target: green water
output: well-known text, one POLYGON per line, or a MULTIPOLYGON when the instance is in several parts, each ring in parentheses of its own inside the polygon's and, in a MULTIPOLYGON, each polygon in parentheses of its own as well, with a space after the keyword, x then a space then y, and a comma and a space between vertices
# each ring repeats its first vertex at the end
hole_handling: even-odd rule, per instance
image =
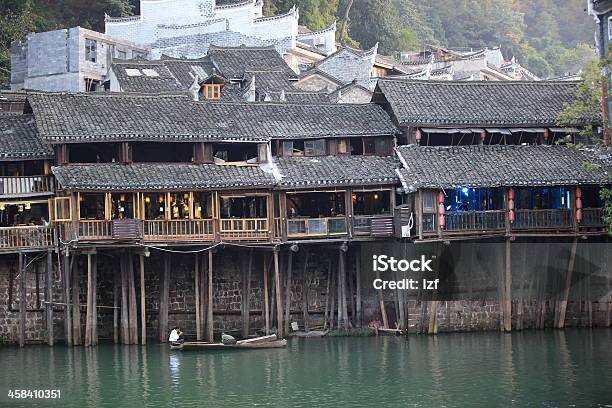
POLYGON ((308 407, 442 407, 519 407, 612 406, 612 330, 532 331, 507 335, 496 333, 444 334, 436 336, 300 339, 290 340, 287 349, 208 352, 191 352, 170 351, 163 345, 135 346, 101 345, 92 349, 39 346, 23 348, 0 347, 0 407, 26 406, 185 407, 236 407, 249 406, 308 407), (61 401, 10 401, 6 394, 11 389, 61 389, 61 401))

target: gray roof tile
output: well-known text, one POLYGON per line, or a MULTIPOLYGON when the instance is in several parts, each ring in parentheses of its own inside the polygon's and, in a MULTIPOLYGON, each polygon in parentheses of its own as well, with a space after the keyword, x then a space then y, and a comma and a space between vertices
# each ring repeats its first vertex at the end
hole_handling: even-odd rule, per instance
POLYGON ((0 159, 9 160, 44 159, 53 157, 53 150, 40 139, 35 125, 35 121, 33 115, 18 115, 6 115, 0 116, 0 159))

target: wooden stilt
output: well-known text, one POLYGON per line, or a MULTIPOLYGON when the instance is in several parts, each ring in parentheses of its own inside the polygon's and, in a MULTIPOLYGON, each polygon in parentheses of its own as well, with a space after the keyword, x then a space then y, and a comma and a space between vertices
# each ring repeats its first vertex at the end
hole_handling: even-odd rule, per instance
POLYGON ((78 263, 78 255, 74 254, 72 257, 70 263, 70 269, 72 277, 72 286, 73 308, 72 312, 73 322, 73 343, 75 346, 82 345, 83 337, 82 339, 81 321, 80 298, 80 275, 81 275, 78 263))
POLYGON ((336 321, 335 316, 336 311, 337 293, 337 279, 335 271, 334 273, 334 268, 333 261, 330 261, 330 267, 328 277, 330 281, 330 294, 331 296, 330 301, 329 320, 329 324, 330 330, 334 330, 336 321))
POLYGON ((195 280, 194 284, 195 290, 195 309, 196 331, 196 340, 201 342, 202 336, 201 318, 200 299, 200 282, 199 259, 199 254, 196 252, 194 262, 194 276, 195 280))
POLYGON ((329 312, 331 293, 331 276, 330 278, 331 270, 331 265, 332 263, 331 258, 328 263, 327 277, 326 290, 326 298, 324 316, 324 328, 325 330, 328 326, 329 322, 329 312))
POLYGON ((213 305, 213 254, 210 249, 208 252, 208 282, 207 286, 208 292, 207 298, 208 302, 207 311, 207 324, 206 337, 208 341, 212 342, 214 338, 213 305))
POLYGON ((512 322, 511 307, 512 301, 511 288, 512 284, 511 251, 511 241, 508 239, 506 239, 505 248, 505 274, 504 287, 505 293, 504 300, 505 298, 504 307, 504 330, 509 333, 512 329, 512 322))
POLYGON ((19 291, 20 295, 19 310, 20 321, 19 340, 19 347, 25 347, 26 327, 26 275, 25 256, 23 252, 19 252, 19 265, 20 289, 19 291))
POLYGON ((288 334, 289 332, 291 316, 290 317, 291 303, 291 295, 293 260, 293 251, 289 249, 287 257, 287 269, 285 291, 285 304, 284 327, 284 333, 288 334))
POLYGON ((302 286, 302 310, 304 325, 304 331, 307 332, 309 331, 309 324, 308 303, 309 287, 308 270, 309 252, 309 248, 307 245, 304 250, 304 263, 302 275, 303 279, 302 286))
POLYGON ((268 280, 268 266, 266 262, 267 257, 264 253, 263 277, 264 293, 264 312, 265 330, 265 334, 268 335, 270 334, 270 309, 269 305, 268 280))
POLYGON ((98 270, 97 265, 97 255, 95 254, 93 255, 92 274, 92 324, 91 331, 92 329, 91 338, 91 345, 96 346, 98 343, 98 319, 97 296, 97 291, 98 283, 97 274, 98 270))
MULTIPOLYGON (((383 322, 383 327, 385 328, 389 328, 389 326, 386 312, 385 308, 384 295, 383 290, 377 290, 378 297, 379 301, 379 305, 383 322)), ((377 267, 376 274, 376 278, 380 280, 380 272, 377 267)))
POLYGON ((348 283, 348 297, 349 301, 348 303, 350 307, 350 317, 349 321, 351 325, 356 325, 355 311, 355 307, 354 286, 355 286, 354 281, 353 266, 354 262, 351 262, 352 256, 347 261, 348 265, 346 274, 348 283))
POLYGON ((346 267, 346 251, 340 248, 339 257, 339 271, 341 287, 341 315, 343 327, 347 331, 350 327, 348 317, 348 309, 346 289, 347 284, 346 267))
POLYGON ((84 347, 88 347, 92 345, 92 331, 93 317, 92 319, 93 311, 92 309, 93 305, 92 298, 93 294, 92 267, 93 262, 92 259, 93 255, 89 252, 87 255, 87 280, 86 303, 85 333, 84 347))
POLYGON ((120 274, 117 273, 116 268, 113 272, 113 340, 115 344, 119 343, 119 326, 118 322, 119 318, 119 283, 120 279, 119 278, 120 274))
POLYGON ((277 334, 278 338, 283 338, 283 309, 281 293, 280 286, 279 254, 279 249, 275 248, 274 253, 274 272, 275 280, 276 294, 277 334))
POLYGON ((52 252, 50 249, 47 253, 46 272, 46 292, 45 296, 46 304, 46 319, 47 323, 48 345, 53 347, 54 343, 53 312, 53 273, 52 252))
POLYGON ((205 338, 205 333, 207 318, 207 306, 208 302, 207 297, 208 290, 207 289, 207 279, 206 275, 207 265, 207 257, 205 253, 204 255, 199 257, 200 293, 200 309, 201 331, 202 338, 205 338))
POLYGON ((572 242, 566 275, 565 284, 561 302, 559 306, 559 314, 557 324, 557 328, 564 328, 567 305, 571 288, 572 278, 575 263, 577 247, 577 237, 572 242))
POLYGON ((355 268, 356 306, 355 312, 356 316, 355 322, 357 327, 362 327, 363 323, 362 311, 361 276, 361 245, 357 245, 357 251, 356 251, 358 255, 355 259, 355 268))
POLYGON ((62 280, 64 303, 65 301, 64 310, 64 327, 65 331, 64 334, 66 343, 68 346, 72 346, 73 342, 72 323, 71 303, 70 294, 70 281, 71 283, 70 274, 70 257, 67 249, 62 263, 63 267, 62 280))
POLYGON ((121 321, 120 325, 121 331, 121 344, 130 344, 129 319, 129 304, 127 268, 127 264, 126 255, 122 253, 120 257, 121 269, 121 321))
POLYGON ((250 303, 251 281, 252 270, 253 254, 253 250, 252 247, 249 251, 248 266, 246 272, 246 280, 244 290, 243 299, 244 303, 243 326, 243 337, 248 336, 250 329, 250 303))
POLYGON ((169 253, 164 253, 164 266, 160 278, 160 301, 158 321, 159 321, 159 340, 163 343, 167 342, 169 333, 168 328, 169 292, 170 268, 171 257, 169 253))
POLYGON ((141 323, 141 344, 144 345, 146 344, 146 309, 145 276, 145 259, 144 255, 140 254, 139 256, 140 276, 140 301, 141 323))
POLYGON ((133 254, 130 250, 127 255, 127 269, 129 290, 128 294, 129 308, 129 313, 128 311, 129 319, 130 344, 138 344, 137 316, 137 306, 135 285, 133 254))

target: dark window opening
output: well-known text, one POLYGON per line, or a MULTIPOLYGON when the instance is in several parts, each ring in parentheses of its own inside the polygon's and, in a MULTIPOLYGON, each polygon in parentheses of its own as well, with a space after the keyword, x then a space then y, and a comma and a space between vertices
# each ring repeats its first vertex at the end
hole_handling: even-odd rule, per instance
POLYGON ((190 203, 189 205, 190 196, 188 192, 170 193, 170 219, 190 219, 190 203))
POLYGON ((39 176, 44 174, 44 161, 28 161, 26 162, 6 162, 0 163, 0 176, 39 176))
POLYGON ((310 218, 319 218, 340 216, 345 214, 345 193, 326 193, 323 192, 319 193, 287 194, 287 209, 289 218, 297 218, 301 217, 310 218))
POLYGON ((144 193, 144 215, 146 220, 162 220, 165 218, 166 200, 166 193, 144 193))
POLYGON ((103 89, 101 82, 101 81, 93 79, 87 78, 85 78, 85 92, 95 92, 100 89, 103 89))
POLYGON ((473 132, 465 133, 433 133, 423 132, 422 134, 421 145, 434 146, 446 146, 469 145, 476 145, 480 143, 480 133, 473 132))
POLYGON ((287 157, 288 156, 304 156, 305 145, 303 140, 296 140, 294 141, 283 141, 282 146, 283 156, 287 157))
POLYGON ((516 209, 570 209, 570 190, 564 187, 553 187, 551 188, 521 188, 516 190, 516 209))
POLYGON ((478 189, 470 188, 457 188, 450 190, 446 190, 446 194, 444 202, 446 211, 479 211, 502 210, 504 207, 504 197, 502 188, 482 188, 478 189))
POLYGON ((87 144, 72 144, 68 145, 69 153, 69 161, 72 163, 104 163, 119 162, 120 143, 89 143, 87 144))
POLYGON ((85 41, 85 60, 88 61, 95 63, 97 59, 97 40, 87 39, 85 41))
POLYGON ((213 144, 213 157, 229 162, 239 162, 253 159, 257 160, 258 152, 257 144, 251 143, 223 143, 221 144, 213 144))
POLYGON ((193 218, 196 219, 203 219, 212 218, 212 194, 203 192, 193 192, 193 207, 194 205, 193 213, 194 211, 193 218))
POLYGON ((364 149, 363 142, 362 138, 350 138, 349 140, 350 150, 350 154, 353 155, 363 155, 364 153, 364 149))
POLYGON ((582 208, 604 208, 604 203, 600 195, 600 186, 581 186, 582 198, 582 208))
POLYGON ((221 218, 267 218, 267 199, 263 196, 254 196, 250 197, 220 197, 220 210, 221 218))
POLYGON ((79 199, 79 215, 81 220, 105 220, 105 193, 81 193, 79 199))
POLYGON ((130 219, 134 218, 134 214, 133 210, 134 208, 133 197, 133 193, 113 193, 111 196, 111 219, 130 219))
POLYGON ((48 203, 35 203, 23 202, 25 203, 9 204, 0 203, 0 226, 3 227, 26 226, 43 226, 48 224, 49 211, 48 210, 48 203))
POLYGON ((192 162, 193 156, 193 143, 162 143, 140 142, 132 143, 132 162, 139 162, 172 163, 188 163, 192 162))
POLYGON ((355 215, 387 215, 391 213, 391 201, 390 199, 391 193, 388 189, 384 191, 364 192, 356 192, 352 193, 353 209, 355 215))

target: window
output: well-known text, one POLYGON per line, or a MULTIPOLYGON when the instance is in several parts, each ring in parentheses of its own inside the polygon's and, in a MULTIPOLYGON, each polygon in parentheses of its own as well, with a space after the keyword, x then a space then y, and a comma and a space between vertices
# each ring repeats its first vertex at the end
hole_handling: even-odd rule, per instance
POLYGON ((305 145, 304 141, 296 141, 283 141, 283 156, 304 156, 305 145))
POLYGON ((89 61, 95 63, 97 60, 97 40, 87 39, 85 41, 85 57, 86 61, 89 61))
POLYGON ((422 202, 423 212, 435 212, 436 210, 435 199, 435 192, 433 191, 423 191, 422 194, 422 202))
POLYGON ((304 141, 304 150, 305 156, 324 156, 326 153, 326 147, 325 140, 321 139, 316 140, 304 141))
POLYGON ((55 200, 55 221, 71 221, 71 197, 57 197, 55 200))
POLYGON ((205 99, 220 99, 221 84, 207 84, 205 85, 204 86, 204 95, 205 99))
POLYGON ((105 220, 105 193, 80 193, 79 196, 79 216, 81 220, 105 220))
POLYGON ((342 139, 337 142, 337 153, 340 154, 350 154, 349 148, 346 140, 342 139))
POLYGON ((135 69, 127 68, 125 70, 127 76, 130 77, 137 77, 142 76, 142 74, 139 69, 135 69))
POLYGON ((166 206, 166 197, 164 193, 144 193, 144 215, 146 220, 162 220, 165 218, 166 206))
POLYGON ((153 69, 142 69, 142 72, 145 76, 150 77, 159 77, 159 73, 153 69))
POLYGON ((120 59, 124 60, 127 59, 127 51, 117 50, 117 58, 120 59))

